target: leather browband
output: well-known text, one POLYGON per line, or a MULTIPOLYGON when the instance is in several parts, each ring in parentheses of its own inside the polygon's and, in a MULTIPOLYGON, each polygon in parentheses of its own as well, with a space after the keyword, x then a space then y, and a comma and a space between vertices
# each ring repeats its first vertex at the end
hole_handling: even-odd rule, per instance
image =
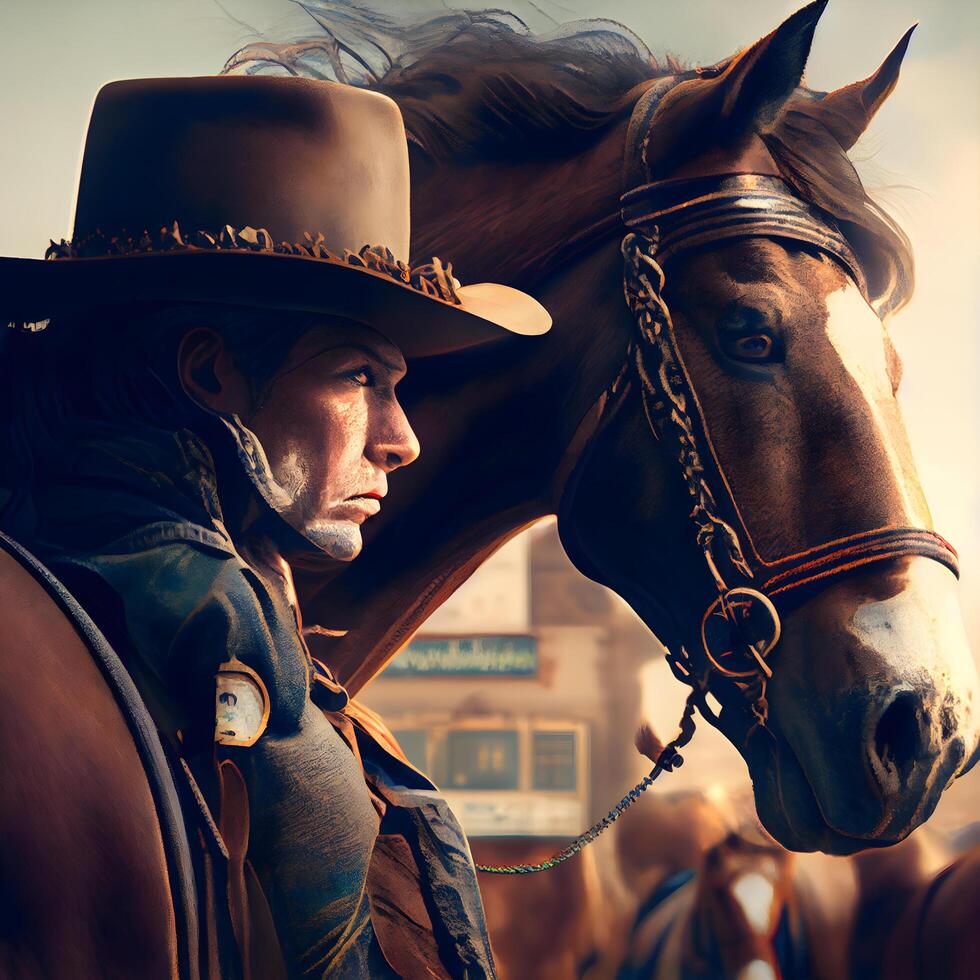
POLYGON ((640 229, 654 225, 659 229, 657 256, 661 262, 678 253, 724 240, 745 237, 772 237, 789 239, 813 245, 841 262, 866 296, 867 286, 860 265, 846 239, 823 212, 794 196, 781 178, 760 174, 734 174, 721 177, 705 177, 653 182, 633 189, 621 197, 621 218, 628 228, 640 229))

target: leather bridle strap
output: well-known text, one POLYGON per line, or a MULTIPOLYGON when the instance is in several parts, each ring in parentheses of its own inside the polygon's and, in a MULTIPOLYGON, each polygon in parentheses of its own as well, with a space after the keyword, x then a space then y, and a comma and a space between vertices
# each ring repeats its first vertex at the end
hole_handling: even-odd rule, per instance
POLYGON ((660 264, 676 254, 722 241, 746 237, 776 237, 811 245, 833 257, 841 263, 866 297, 867 287, 863 271, 846 238, 813 207, 792 194, 781 178, 766 174, 731 174, 731 175, 660 181, 637 187, 622 196, 622 220, 627 228, 641 230, 655 227, 658 231, 657 257, 660 264))
POLYGON ((771 572, 761 586, 770 596, 784 595, 794 590, 826 580, 832 576, 853 570, 868 564, 904 555, 916 554, 938 561, 958 576, 957 552, 952 545, 936 532, 923 529, 895 526, 866 531, 807 551, 777 564, 780 570, 771 572))

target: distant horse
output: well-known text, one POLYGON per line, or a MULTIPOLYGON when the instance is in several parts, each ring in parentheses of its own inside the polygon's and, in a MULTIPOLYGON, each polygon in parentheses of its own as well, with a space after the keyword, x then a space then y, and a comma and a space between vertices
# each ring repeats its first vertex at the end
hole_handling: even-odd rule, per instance
POLYGON ((823 0, 806 6, 767 37, 717 66, 692 70, 657 62, 625 30, 603 23, 566 27, 555 40, 536 40, 496 15, 450 15, 413 27, 381 14, 352 28, 353 7, 306 1, 324 33, 290 45, 254 44, 229 61, 229 71, 284 71, 369 84, 400 104, 412 154, 415 259, 450 254, 466 281, 493 279, 528 288, 554 313, 555 327, 547 337, 414 364, 402 388, 424 450, 367 528, 365 553, 348 567, 309 567, 298 579, 305 619, 348 634, 311 641, 354 692, 378 672, 420 625, 501 543, 539 517, 556 512, 563 545, 580 571, 619 592, 695 678, 702 676, 723 707, 717 722, 748 762, 761 820, 786 847, 844 853, 899 840, 929 816, 948 783, 967 769, 977 744, 976 673, 956 606, 953 552, 932 531, 896 401, 901 365, 880 320, 908 300, 912 276, 908 241, 867 195, 846 155, 896 83, 909 34, 869 79, 826 94, 799 85, 823 0), (642 234, 621 248, 625 220, 642 234), (735 578, 753 593, 726 590, 735 578))
POLYGON ((735 831, 711 846, 689 870, 676 872, 659 883, 639 906, 624 953, 612 952, 620 967, 589 976, 589 980, 612 976, 625 980, 709 977, 713 980, 765 980, 769 978, 820 980, 836 980, 849 975, 849 945, 857 902, 856 882, 850 860, 815 854, 794 855, 755 833, 749 838, 735 831))
POLYGON ((973 980, 980 962, 980 930, 976 927, 980 917, 980 847, 974 847, 940 872, 914 895, 905 912, 895 925, 883 952, 881 976, 894 980, 930 980, 936 976, 947 980, 973 980))
POLYGON ((620 872, 629 890, 642 901, 665 880, 673 875, 699 865, 704 854, 713 846, 721 842, 739 823, 732 806, 723 806, 699 790, 682 793, 647 793, 617 822, 613 833, 620 872))
POLYGON ((938 976, 946 980, 966 980, 975 976, 980 958, 980 934, 976 928, 980 915, 980 847, 975 845, 957 858, 945 842, 924 827, 893 849, 861 853, 854 858, 860 884, 860 900, 852 944, 851 973, 855 980, 926 980, 938 976))
POLYGON ((714 980, 788 980, 810 976, 804 929, 793 886, 793 855, 773 844, 749 842, 734 832, 707 850, 698 869, 675 873, 657 887, 638 911, 627 953, 617 976, 621 980, 666 980, 704 978, 714 980))
MULTIPOLYGON (((702 866, 715 869, 714 885, 729 889, 739 877, 751 873, 780 879, 779 887, 767 888, 740 888, 735 895, 761 894, 787 906, 772 912, 771 921, 781 923, 778 943, 770 932, 743 939, 779 963, 784 974, 789 963, 812 980, 835 980, 848 974, 850 939, 857 902, 856 880, 851 860, 818 854, 794 855, 792 861, 785 860, 787 853, 762 837, 740 800, 690 793, 647 793, 615 826, 613 833, 622 873, 635 898, 624 923, 615 919, 596 967, 585 974, 587 980, 605 980, 623 974, 643 976, 658 940, 687 928, 677 916, 700 915, 703 921, 698 934, 701 944, 717 943, 717 938, 709 928, 711 917, 722 908, 713 898, 710 907, 701 907, 711 894, 693 883, 702 866), (719 877, 719 867, 728 867, 728 874, 719 877), (748 836, 733 828, 749 827, 748 836)), ((691 943, 680 943, 676 937, 671 941, 672 955, 693 955, 691 943)), ((672 976, 665 959, 658 957, 659 969, 672 976)), ((741 923, 744 930, 760 916, 741 923)))

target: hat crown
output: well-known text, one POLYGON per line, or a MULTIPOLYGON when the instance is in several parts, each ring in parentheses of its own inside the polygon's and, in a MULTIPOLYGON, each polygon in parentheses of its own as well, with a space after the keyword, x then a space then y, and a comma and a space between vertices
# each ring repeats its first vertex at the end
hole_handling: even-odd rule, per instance
POLYGON ((82 163, 74 226, 76 242, 100 230, 107 233, 155 231, 177 222, 185 234, 199 230, 216 232, 225 226, 266 228, 276 242, 302 242, 305 233, 322 234, 325 246, 338 255, 366 244, 387 246, 403 262, 409 255, 409 175, 407 145, 402 118, 395 103, 380 94, 324 81, 284 77, 219 76, 194 78, 128 80, 107 84, 98 94, 93 108, 82 163))

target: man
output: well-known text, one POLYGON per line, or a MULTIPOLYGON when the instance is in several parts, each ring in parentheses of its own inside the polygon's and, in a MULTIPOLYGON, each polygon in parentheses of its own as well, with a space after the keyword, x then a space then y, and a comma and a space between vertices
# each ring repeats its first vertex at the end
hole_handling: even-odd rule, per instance
POLYGON ((45 562, 81 601, 125 660, 200 808, 199 835, 212 848, 200 865, 203 893, 228 895, 208 917, 213 972, 257 976, 489 976, 494 972, 471 857, 458 825, 432 786, 411 768, 375 718, 353 705, 327 668, 308 654, 287 556, 305 551, 348 562, 361 551, 361 526, 381 508, 390 475, 419 456, 419 445, 394 393, 409 358, 439 354, 516 333, 543 334, 551 319, 533 299, 504 286, 461 287, 440 262, 408 269, 408 173, 405 137, 396 105, 377 94, 300 79, 228 77, 118 82, 103 88, 93 110, 82 167, 73 239, 50 248, 47 261, 0 259, 0 293, 6 314, 7 432, 1 471, 10 494, 0 525, 45 562))

